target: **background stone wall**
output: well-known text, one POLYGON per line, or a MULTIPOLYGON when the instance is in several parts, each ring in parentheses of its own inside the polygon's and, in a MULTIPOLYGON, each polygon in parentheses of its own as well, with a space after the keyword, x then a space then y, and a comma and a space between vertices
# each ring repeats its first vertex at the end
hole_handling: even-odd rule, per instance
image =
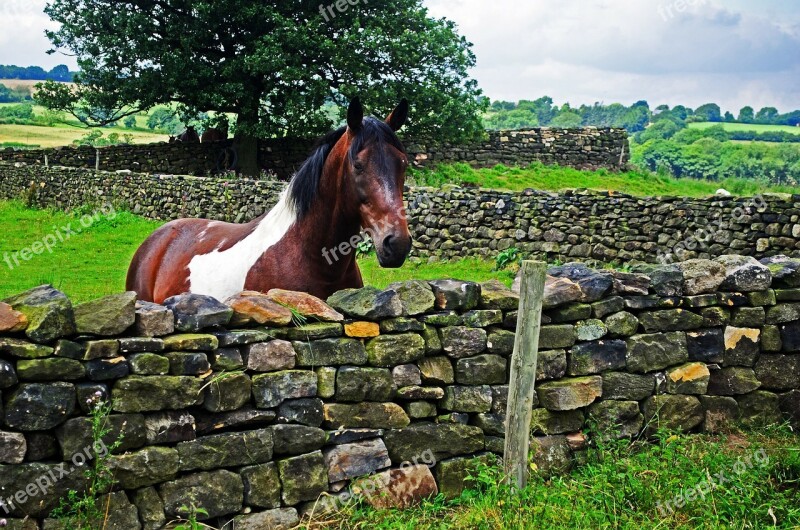
MULTIPOLYGON (((43 521, 66 491, 84 486, 74 459, 89 443, 87 412, 97 402, 112 399, 109 442, 124 432, 122 444, 109 461, 118 484, 110 498, 110 528, 159 528, 189 504, 206 509, 213 525, 236 519, 237 528, 254 529, 293 524, 302 513, 347 502, 355 480, 364 477, 362 499, 376 506, 403 506, 439 491, 451 498, 463 491, 467 469, 478 460, 502 453, 509 363, 513 347, 518 297, 496 281, 483 284, 447 280, 402 282, 382 291, 370 287, 336 293, 324 303, 307 295, 282 291, 237 296, 223 304, 207 297, 184 295, 167 300, 164 306, 136 303, 131 292, 75 306, 51 286, 40 287, 0 303, 0 387, 4 405, 0 421, 0 497, 15 526, 24 515, 43 521), (53 477, 45 492, 34 486, 51 472, 53 477)), ((551 268, 545 293, 532 430, 532 453, 539 472, 548 475, 569 470, 587 446, 586 428, 596 424, 594 437, 629 437, 658 428, 715 432, 738 422, 753 427, 787 420, 800 423, 800 260, 780 259, 765 267, 751 258, 733 256, 650 269, 647 274, 594 271, 578 264, 551 268)))
MULTIPOLYGON (((528 255, 561 261, 672 262, 698 257, 713 257, 731 253, 763 257, 781 254, 800 257, 800 195, 767 195, 749 198, 731 197, 690 198, 674 197, 635 197, 622 194, 575 190, 559 193, 528 190, 518 193, 448 186, 444 189, 413 187, 406 189, 407 214, 414 241, 414 257, 425 260, 447 260, 473 256, 492 259, 498 252, 515 246, 528 255)), ((251 220, 274 205, 284 184, 276 181, 157 175, 126 172, 107 172, 68 168, 47 168, 0 162, 0 198, 21 198, 33 204, 67 209, 89 204, 115 203, 150 218, 166 220, 184 217, 200 217, 239 222, 251 220)))
MULTIPOLYGON (((625 166, 629 158, 626 131, 619 129, 599 129, 595 128, 565 129, 538 128, 518 131, 488 131, 487 139, 463 145, 407 140, 406 145, 412 161, 417 167, 431 167, 440 163, 464 162, 477 167, 490 167, 499 163, 525 166, 535 161, 581 168, 603 168, 618 169, 625 166)), ((88 168, 95 168, 99 152, 100 169, 109 171, 122 170, 151 173, 206 175, 226 168, 221 159, 223 149, 231 145, 231 141, 205 144, 162 143, 158 144, 114 146, 98 148, 88 146, 30 150, 17 150, 9 148, 0 151, 0 161, 41 165, 45 164, 45 154, 49 165, 88 168)), ((261 167, 276 174, 282 179, 288 179, 307 156, 313 144, 312 140, 294 139, 270 139, 260 141, 259 156, 261 167)))

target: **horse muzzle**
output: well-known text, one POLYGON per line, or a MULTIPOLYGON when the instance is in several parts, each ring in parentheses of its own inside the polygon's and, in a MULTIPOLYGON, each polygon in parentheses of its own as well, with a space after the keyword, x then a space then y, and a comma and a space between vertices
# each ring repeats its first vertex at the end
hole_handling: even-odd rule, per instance
POLYGON ((402 266, 411 249, 411 237, 407 234, 390 233, 381 238, 376 246, 376 251, 379 265, 384 268, 397 268, 402 266))

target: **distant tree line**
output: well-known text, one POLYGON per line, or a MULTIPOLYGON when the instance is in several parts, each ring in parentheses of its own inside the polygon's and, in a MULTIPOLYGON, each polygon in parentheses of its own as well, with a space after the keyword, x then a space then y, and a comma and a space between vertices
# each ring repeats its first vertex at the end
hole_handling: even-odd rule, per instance
POLYGON ((0 65, 0 79, 38 80, 48 80, 64 82, 71 82, 76 72, 71 72, 66 65, 58 65, 48 71, 38 66, 34 66, 22 67, 14 65, 0 65))
MULTIPOLYGON (((742 108, 736 118, 730 111, 723 114, 718 104, 708 103, 694 109, 681 105, 671 108, 667 105, 661 105, 651 110, 647 101, 640 100, 630 106, 614 103, 607 105, 600 103, 572 107, 568 102, 561 106, 555 105, 551 97, 545 96, 535 100, 521 100, 517 102, 492 101, 483 121, 488 129, 514 129, 543 126, 558 127, 575 127, 588 126, 625 128, 629 133, 641 133, 664 119, 672 124, 661 123, 658 130, 671 130, 673 134, 693 122, 718 122, 796 126, 800 124, 800 109, 783 114, 773 107, 765 107, 757 111, 748 105, 742 108)), ((776 139, 752 138, 765 141, 789 141, 786 136, 776 135, 776 139)))

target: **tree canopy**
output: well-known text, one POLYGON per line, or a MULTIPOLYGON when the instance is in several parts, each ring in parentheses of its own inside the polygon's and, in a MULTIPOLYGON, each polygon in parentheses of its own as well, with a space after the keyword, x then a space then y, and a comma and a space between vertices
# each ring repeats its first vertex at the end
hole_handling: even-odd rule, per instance
POLYGON ((480 113, 487 104, 467 72, 476 62, 469 42, 458 34, 452 21, 430 17, 421 0, 395 0, 322 4, 308 0, 226 0, 52 0, 44 10, 61 28, 47 33, 54 50, 63 50, 75 55, 81 70, 75 77, 77 89, 46 82, 36 97, 49 107, 76 113, 91 125, 114 121, 159 104, 179 102, 188 114, 210 111, 236 114, 235 135, 252 148, 255 137, 313 136, 334 126, 324 106, 331 101, 344 108, 348 100, 358 94, 379 115, 389 112, 403 96, 414 105, 407 133, 451 140, 470 138, 482 131, 480 113))

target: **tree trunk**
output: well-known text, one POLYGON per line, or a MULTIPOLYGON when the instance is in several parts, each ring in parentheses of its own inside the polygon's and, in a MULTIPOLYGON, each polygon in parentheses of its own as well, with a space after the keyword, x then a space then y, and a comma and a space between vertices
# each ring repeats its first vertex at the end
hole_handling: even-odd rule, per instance
POLYGON ((238 116, 237 127, 237 131, 234 140, 234 144, 237 150, 238 156, 238 171, 245 176, 256 177, 259 175, 260 171, 258 160, 258 139, 255 134, 258 124, 258 108, 257 104, 249 108, 243 108, 238 116))

